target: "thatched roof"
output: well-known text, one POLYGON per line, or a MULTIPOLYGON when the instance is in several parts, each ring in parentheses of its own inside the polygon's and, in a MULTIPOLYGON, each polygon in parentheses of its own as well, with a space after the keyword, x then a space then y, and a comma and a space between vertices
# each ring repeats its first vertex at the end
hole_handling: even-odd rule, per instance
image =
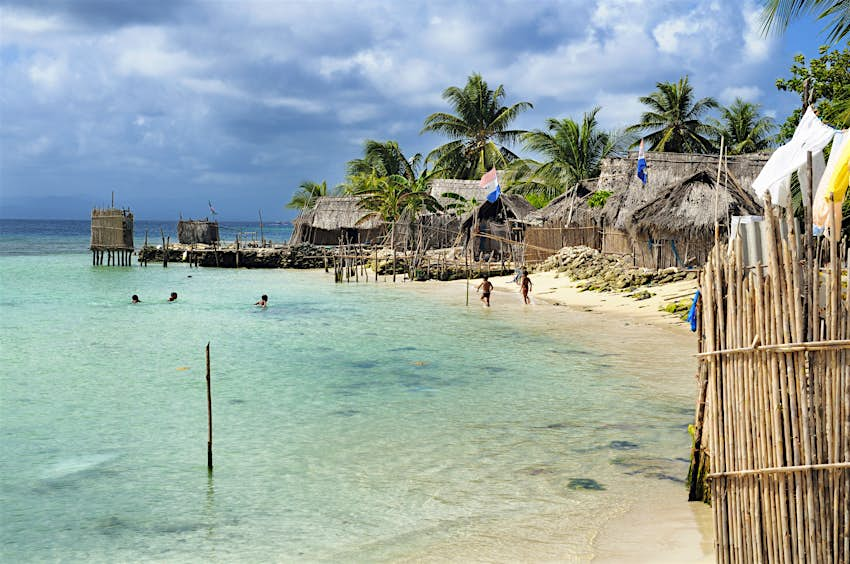
POLYGON ((443 206, 454 201, 444 196, 445 193, 455 193, 470 201, 474 200, 479 203, 485 200, 489 191, 485 188, 480 187, 480 181, 476 180, 442 179, 434 179, 430 185, 430 194, 443 206))
POLYGON ((369 212, 360 206, 359 198, 355 196, 325 196, 317 199, 315 207, 311 210, 306 210, 296 219, 295 223, 308 225, 312 228, 333 231, 341 229, 373 229, 382 226, 380 218, 373 216, 361 221, 369 212))
POLYGON ((514 219, 523 220, 536 209, 523 196, 514 194, 501 194, 499 198, 494 202, 487 201, 486 199, 474 209, 463 217, 461 224, 462 229, 468 228, 474 221, 514 219))
POLYGON ((602 208, 589 208, 587 201, 596 189, 596 179, 593 180, 585 180, 579 183, 576 189, 570 188, 564 193, 552 200, 543 208, 533 211, 525 217, 524 222, 532 224, 557 223, 566 227, 568 220, 571 226, 582 226, 594 224, 602 214, 602 208))
MULTIPOLYGON (((442 195, 446 193, 454 193, 460 195, 468 201, 474 200, 478 203, 485 201, 487 196, 492 190, 485 187, 480 187, 480 180, 442 179, 435 179, 430 182, 430 193, 442 206, 455 201, 442 195)), ((501 179, 505 175, 505 171, 496 171, 501 179)))
POLYGON ((703 235, 707 232, 712 232, 715 221, 715 199, 717 202, 717 216, 722 224, 729 214, 738 215, 758 215, 762 213, 762 208, 753 196, 739 185, 730 176, 726 182, 722 178, 719 190, 716 185, 716 171, 703 170, 663 189, 654 200, 629 213, 624 219, 626 229, 635 234, 645 233, 674 235, 684 233, 692 236, 703 235))
MULTIPOLYGON (((610 191, 613 195, 608 199, 603 212, 606 222, 619 229, 624 229, 626 216, 655 199, 661 191, 672 185, 680 183, 701 171, 713 171, 716 176, 718 156, 712 155, 648 152, 646 156, 648 168, 648 179, 645 186, 636 176, 637 164, 637 153, 633 152, 626 158, 616 157, 603 159, 597 189, 610 191)), ((752 183, 769 158, 768 154, 755 154, 728 156, 729 178, 739 186, 749 192, 752 183)))

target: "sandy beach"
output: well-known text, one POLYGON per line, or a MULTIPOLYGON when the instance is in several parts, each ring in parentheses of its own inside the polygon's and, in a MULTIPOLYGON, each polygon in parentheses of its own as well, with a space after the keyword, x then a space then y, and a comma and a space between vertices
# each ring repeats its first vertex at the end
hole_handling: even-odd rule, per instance
MULTIPOLYGON (((506 309, 519 314, 533 313, 544 318, 544 323, 557 323, 559 316, 581 316, 587 319, 589 332, 601 327, 626 339, 629 331, 639 329, 644 337, 650 336, 683 356, 694 355, 696 340, 687 323, 661 309, 668 303, 691 299, 697 287, 695 279, 642 288, 653 294, 649 299, 637 300, 628 296, 632 291, 622 293, 579 291, 576 282, 554 271, 529 274, 533 284, 531 306, 523 305, 518 286, 507 276, 489 278, 494 285, 490 309, 506 309)), ((701 503, 688 503, 686 488, 659 488, 656 494, 636 499, 630 507, 613 509, 606 524, 593 539, 591 552, 579 561, 613 562, 710 562, 714 560, 713 527, 710 507, 701 503)), ((429 547, 429 554, 452 561, 465 554, 476 560, 499 560, 508 556, 519 561, 559 561, 558 539, 570 534, 564 531, 550 531, 551 535, 547 542, 529 541, 523 546, 495 545, 491 554, 477 544, 473 548, 462 542, 429 547)), ((451 282, 399 283, 417 292, 465 298, 466 280, 456 280, 451 282)), ((469 281, 470 306, 481 307, 475 289, 481 279, 469 281)), ((694 385, 694 372, 680 373, 682 387, 694 385)))

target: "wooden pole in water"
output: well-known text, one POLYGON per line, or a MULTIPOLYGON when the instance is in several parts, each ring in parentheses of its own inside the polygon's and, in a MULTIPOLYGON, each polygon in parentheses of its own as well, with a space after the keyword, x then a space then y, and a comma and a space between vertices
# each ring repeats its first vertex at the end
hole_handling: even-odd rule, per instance
POLYGON ((213 467, 212 448, 212 416, 211 395, 210 346, 209 341, 206 347, 206 373, 207 395, 208 419, 208 449, 207 458, 208 470, 212 471, 213 467))
POLYGON ((265 247, 265 242, 263 228, 263 223, 261 210, 262 209, 258 210, 259 216, 259 223, 261 238, 261 247, 265 247))
POLYGON ((469 256, 468 251, 464 254, 465 258, 466 280, 466 306, 469 306, 469 289, 470 283, 469 260, 469 256))

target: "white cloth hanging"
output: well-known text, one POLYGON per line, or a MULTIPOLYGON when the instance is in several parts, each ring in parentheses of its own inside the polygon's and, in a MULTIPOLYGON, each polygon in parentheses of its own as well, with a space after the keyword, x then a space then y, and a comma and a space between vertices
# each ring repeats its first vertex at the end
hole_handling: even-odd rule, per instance
POLYGON ((834 136, 830 157, 825 170, 819 181, 816 185, 816 190, 813 200, 813 223, 815 234, 820 234, 830 223, 830 214, 835 213, 835 209, 841 210, 842 202, 836 202, 832 203, 827 200, 827 193, 829 189, 830 179, 834 170, 838 165, 843 144, 850 141, 850 136, 844 132, 836 132, 834 136))
POLYGON ((807 161, 807 152, 817 153, 822 151, 833 137, 835 130, 821 122, 810 105, 796 129, 790 141, 776 150, 772 155, 753 183, 753 189, 756 194, 763 198, 769 193, 772 201, 776 204, 787 206, 790 201, 789 180, 792 173, 805 165, 807 161))

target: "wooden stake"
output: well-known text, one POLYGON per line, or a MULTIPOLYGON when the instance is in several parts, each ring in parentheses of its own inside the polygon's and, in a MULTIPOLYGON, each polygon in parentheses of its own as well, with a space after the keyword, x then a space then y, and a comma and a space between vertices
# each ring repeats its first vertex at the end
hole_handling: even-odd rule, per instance
POLYGON ((206 373, 207 395, 208 419, 208 445, 207 462, 209 471, 213 471, 212 443, 213 439, 212 414, 211 393, 211 383, 210 342, 206 346, 206 373))

